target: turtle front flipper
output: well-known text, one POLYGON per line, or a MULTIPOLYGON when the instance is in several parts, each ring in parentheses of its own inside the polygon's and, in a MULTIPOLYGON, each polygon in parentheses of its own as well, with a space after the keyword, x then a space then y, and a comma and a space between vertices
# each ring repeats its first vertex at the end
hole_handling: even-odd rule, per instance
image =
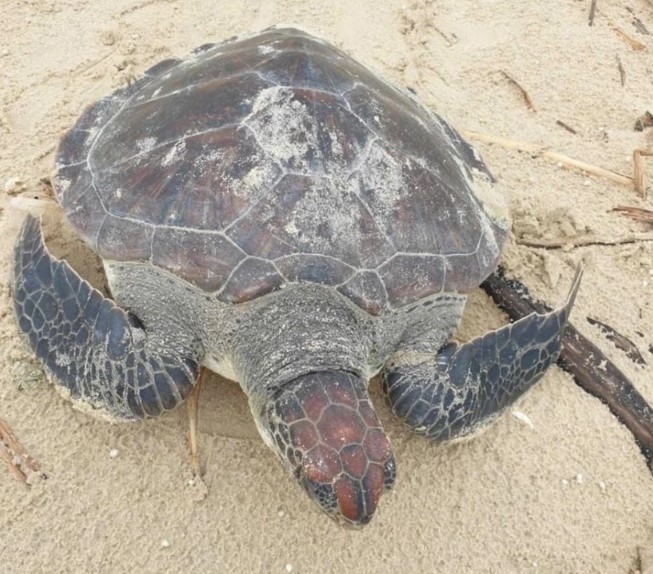
POLYGON ((185 334, 179 333, 160 334, 147 332, 136 318, 120 308, 85 281, 64 261, 57 260, 46 250, 38 218, 28 216, 21 230, 15 248, 13 297, 19 329, 58 385, 67 391, 73 401, 81 401, 113 419, 134 419, 155 416, 175 407, 187 397, 198 377, 200 366, 200 345, 185 334))
POLYGON ((445 345, 433 359, 415 364, 404 361, 387 370, 383 383, 385 393, 394 413, 420 434, 435 440, 445 440, 466 436, 492 420, 540 379, 546 370, 557 358, 561 349, 561 340, 580 282, 582 271, 578 270, 566 302, 561 308, 545 314, 531 314, 513 323, 474 339, 460 346, 455 343, 445 345))

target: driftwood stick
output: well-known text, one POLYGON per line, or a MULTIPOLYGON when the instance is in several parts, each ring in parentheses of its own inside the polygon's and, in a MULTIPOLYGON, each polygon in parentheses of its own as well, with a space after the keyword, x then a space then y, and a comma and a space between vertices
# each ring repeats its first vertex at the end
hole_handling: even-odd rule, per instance
MULTIPOLYGON (((610 410, 633 434, 647 462, 649 468, 653 473, 653 410, 621 371, 603 354, 599 348, 587 339, 569 323, 563 337, 563 348, 558 361, 559 366, 571 374, 580 387, 606 404, 610 410)), ((491 275, 481 286, 509 316, 512 320, 516 320, 532 312, 544 312, 548 310, 545 304, 532 300, 525 285, 515 280, 506 278, 500 269, 491 275)))

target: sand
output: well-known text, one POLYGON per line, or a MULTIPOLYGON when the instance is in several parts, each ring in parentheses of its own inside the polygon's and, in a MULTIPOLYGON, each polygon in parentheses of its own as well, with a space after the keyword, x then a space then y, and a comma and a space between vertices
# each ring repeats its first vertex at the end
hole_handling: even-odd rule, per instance
MULTIPOLYGON (((285 473, 258 436, 238 385, 213 377, 202 396, 199 431, 204 480, 192 485, 186 438, 186 411, 183 407, 154 421, 115 426, 73 410, 49 384, 18 338, 9 297, 9 254, 22 214, 9 205, 13 196, 42 196, 58 138, 88 104, 123 85, 163 58, 184 55, 203 43, 254 32, 276 23, 292 23, 324 36, 391 80, 415 89, 423 101, 460 128, 531 143, 631 176, 632 149, 653 145, 651 132, 634 132, 635 119, 653 106, 653 38, 635 24, 653 31, 653 4, 648 0, 599 0, 593 26, 587 25, 591 0, 453 2, 396 0, 237 2, 224 0, 13 1, 4 1, 0 30, 0 177, 3 185, 0 244, 0 412, 48 477, 31 476, 28 488, 0 465, 0 572, 230 572, 297 573, 434 572, 633 573, 646 568, 653 522, 653 479, 630 433, 596 400, 585 393, 558 367, 478 439, 454 445, 435 445, 413 436, 390 417, 374 384, 374 397, 393 444, 400 474, 394 491, 383 499, 373 523, 359 532, 341 528, 324 517, 285 473), (533 111, 508 76, 528 91, 533 111)), ((508 271, 528 284, 536 295, 556 305, 564 299, 578 261, 587 269, 571 320, 627 374, 643 395, 653 402, 650 346, 653 341, 653 241, 546 249, 523 244, 591 235, 607 242, 651 229, 608 211, 617 203, 652 208, 631 188, 496 145, 476 144, 511 198, 514 232, 503 260, 508 271), (589 316, 609 324, 636 343, 649 365, 637 366, 585 320, 589 316)), ((98 263, 51 215, 45 235, 52 250, 102 286, 98 263)), ((481 291, 472 293, 460 337, 468 338, 507 321, 481 291)))

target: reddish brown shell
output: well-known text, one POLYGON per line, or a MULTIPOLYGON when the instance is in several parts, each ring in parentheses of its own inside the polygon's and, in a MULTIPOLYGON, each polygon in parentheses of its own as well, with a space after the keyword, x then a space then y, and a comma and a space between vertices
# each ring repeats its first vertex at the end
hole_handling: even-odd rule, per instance
POLYGON ((495 266, 506 235, 506 223, 490 215, 474 188, 474 176, 490 189, 491 177, 481 160, 450 126, 420 105, 411 95, 392 86, 329 44, 296 29, 274 29, 246 39, 202 47, 185 61, 167 60, 147 71, 142 79, 91 106, 60 143, 54 180, 57 196, 73 226, 104 259, 147 262, 170 271, 227 302, 239 303, 255 298, 291 282, 311 281, 334 287, 372 314, 403 306, 439 291, 466 291, 476 286, 495 266))

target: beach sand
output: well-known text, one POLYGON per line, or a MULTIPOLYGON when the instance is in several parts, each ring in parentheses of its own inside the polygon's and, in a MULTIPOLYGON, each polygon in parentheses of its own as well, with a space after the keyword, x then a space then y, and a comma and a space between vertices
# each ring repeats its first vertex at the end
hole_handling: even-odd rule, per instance
MULTIPOLYGON (((591 0, 453 2, 448 0, 331 1, 297 0, 237 2, 224 0, 8 1, 0 21, 0 181, 3 185, 0 244, 0 414, 48 476, 31 475, 29 488, 0 465, 0 574, 36 572, 431 573, 633 573, 646 570, 646 559, 653 551, 653 478, 632 436, 599 401, 582 391, 568 374, 553 366, 541 382, 480 437, 454 445, 431 444, 412 434, 391 417, 374 382, 373 395, 393 445, 399 473, 395 489, 383 498, 374 522, 360 531, 342 528, 325 517, 287 475, 258 436, 244 396, 235 383, 212 377, 201 398, 200 433, 203 480, 192 483, 186 436, 187 420, 185 407, 149 421, 115 426, 73 410, 47 381, 18 336, 10 299, 10 252, 23 213, 11 205, 13 197, 43 197, 58 139, 87 105, 122 86, 165 57, 184 57, 196 46, 258 31, 276 23, 294 24, 326 38, 393 82, 415 89, 422 101, 458 128, 536 145, 630 176, 632 150, 653 145, 652 131, 634 132, 635 119, 653 107, 653 34, 653 4, 648 0, 598 2, 593 26, 587 25, 591 0), (517 85, 528 93, 532 110, 517 85)), ((583 262, 586 271, 571 319, 632 381, 649 402, 653 402, 653 240, 603 245, 652 228, 609 211, 618 204, 652 208, 633 188, 562 166, 532 153, 474 141, 510 198, 514 224, 503 262, 509 273, 525 282, 536 296, 556 305, 564 300, 577 264, 583 262), (585 320, 588 316, 609 324, 636 344, 649 365, 637 366, 585 320), (560 240, 571 245, 547 249, 529 244, 560 240), (574 248, 575 238, 598 237, 594 244, 574 248)), ((45 236, 51 249, 101 286, 100 263, 48 212, 45 236)), ((486 295, 473 292, 459 336, 465 339, 507 322, 486 295)))

